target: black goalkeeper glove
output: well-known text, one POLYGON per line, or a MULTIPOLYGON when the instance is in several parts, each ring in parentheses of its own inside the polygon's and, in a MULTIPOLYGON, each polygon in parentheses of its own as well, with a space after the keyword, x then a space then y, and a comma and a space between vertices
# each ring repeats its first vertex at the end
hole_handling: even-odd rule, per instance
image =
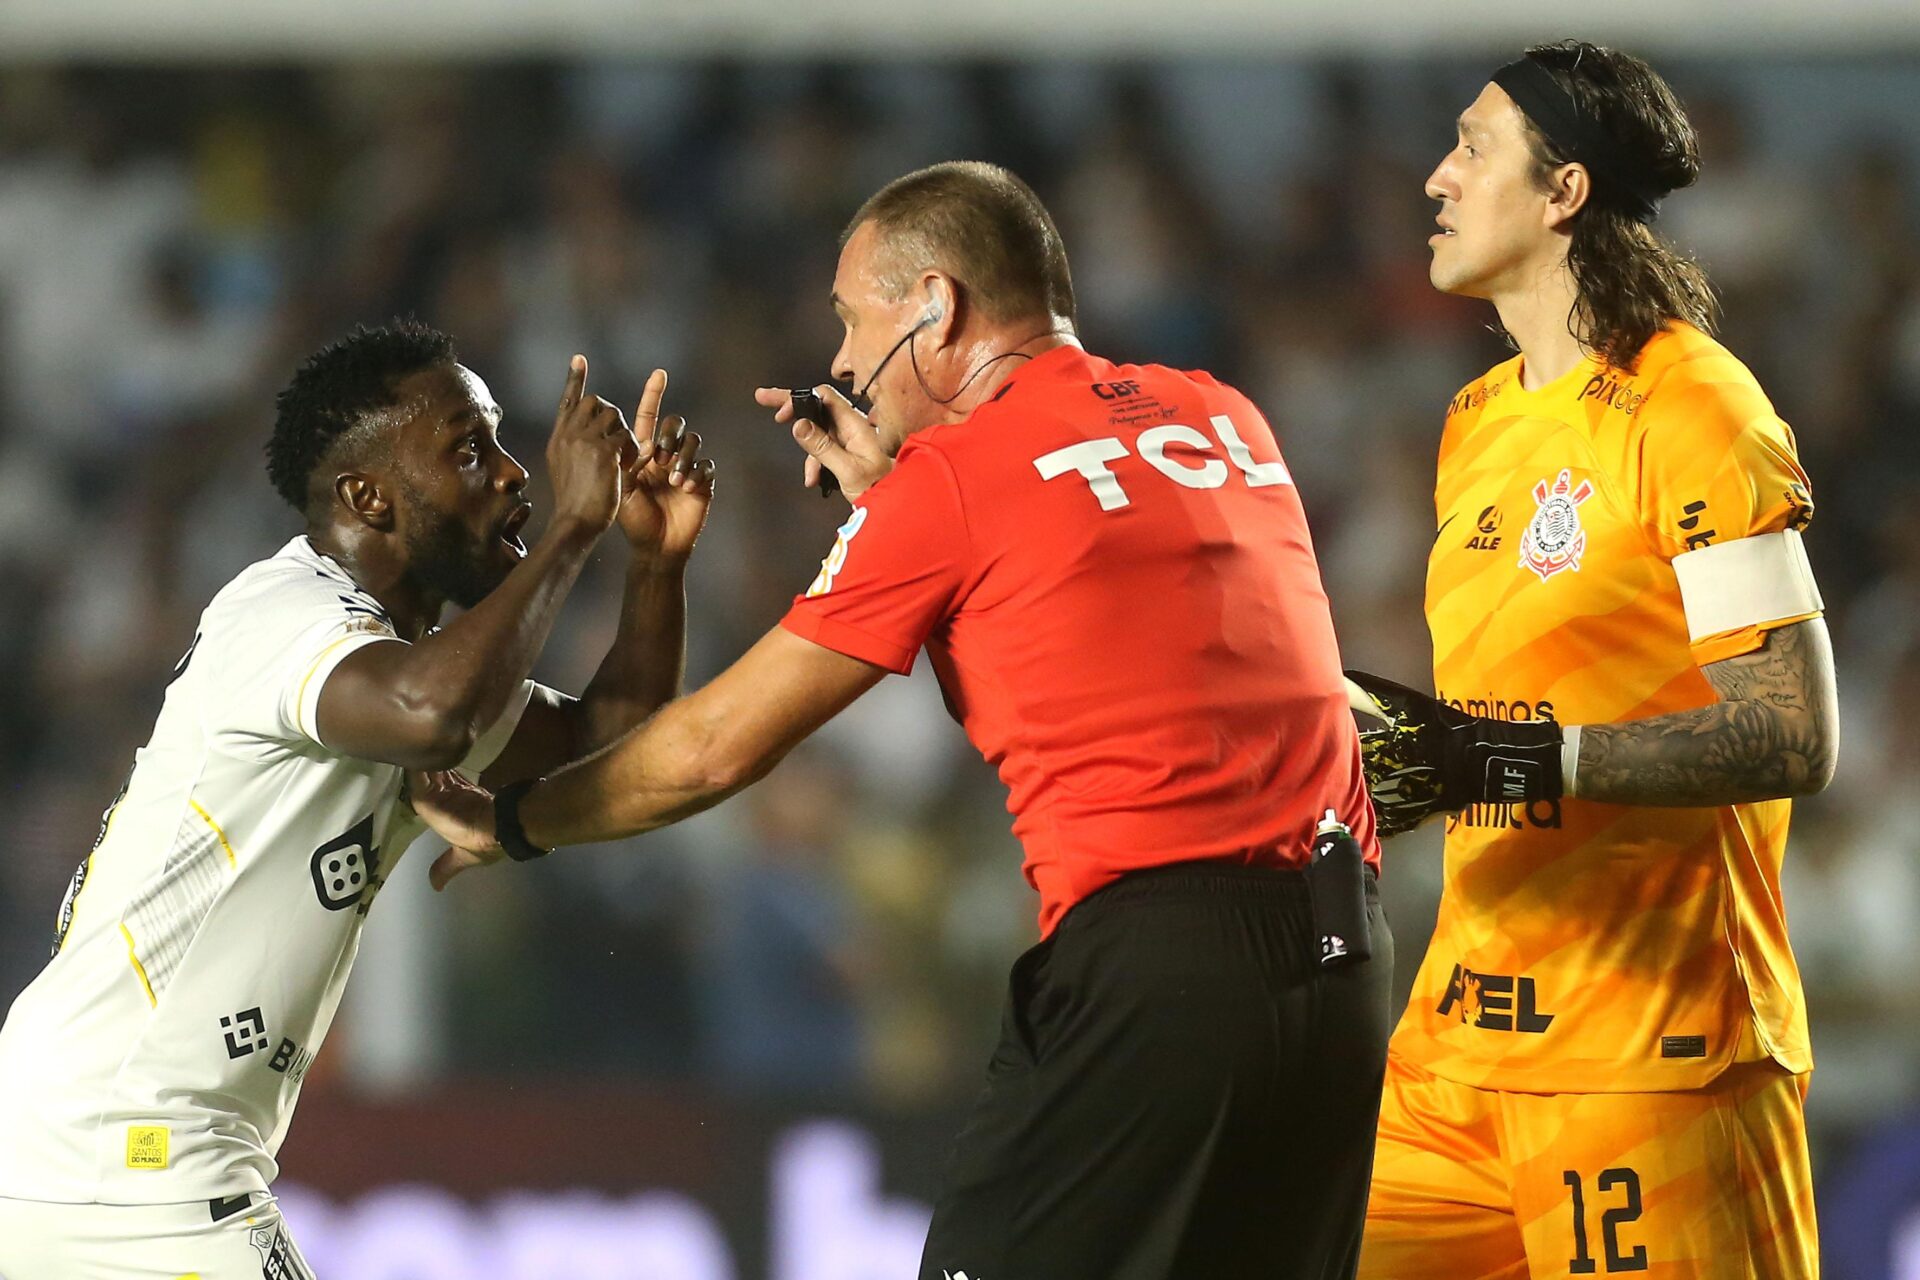
POLYGON ((1456 812, 1476 803, 1514 804, 1562 797, 1564 787, 1562 763, 1563 729, 1554 721, 1504 721, 1470 715, 1421 692, 1364 672, 1346 671, 1353 709, 1382 723, 1361 725, 1363 768, 1382 837, 1408 831, 1438 811, 1456 812))

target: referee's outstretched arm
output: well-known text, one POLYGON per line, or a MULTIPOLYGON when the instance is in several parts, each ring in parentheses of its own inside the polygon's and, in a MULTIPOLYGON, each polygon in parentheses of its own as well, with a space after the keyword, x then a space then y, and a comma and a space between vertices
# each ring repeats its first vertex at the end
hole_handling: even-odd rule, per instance
MULTIPOLYGON (((885 668, 838 653, 776 626, 725 672, 699 690, 669 704, 642 725, 602 751, 529 786, 518 799, 518 820, 526 841, 539 849, 617 839, 665 826, 707 809, 764 776, 794 747, 889 674, 885 668)), ((436 889, 460 871, 501 858, 493 797, 476 790, 431 786, 418 789, 415 808, 454 846, 433 868, 436 889)))

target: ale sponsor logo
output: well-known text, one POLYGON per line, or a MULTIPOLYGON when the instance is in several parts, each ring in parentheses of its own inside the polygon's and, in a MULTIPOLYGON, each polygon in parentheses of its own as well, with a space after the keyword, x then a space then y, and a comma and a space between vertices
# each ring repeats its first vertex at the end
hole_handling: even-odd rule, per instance
POLYGON ((1466 549, 1493 551, 1500 549, 1503 540, 1499 532, 1504 519, 1497 506, 1487 506, 1480 513, 1476 521, 1476 533, 1470 536, 1464 545, 1466 549))

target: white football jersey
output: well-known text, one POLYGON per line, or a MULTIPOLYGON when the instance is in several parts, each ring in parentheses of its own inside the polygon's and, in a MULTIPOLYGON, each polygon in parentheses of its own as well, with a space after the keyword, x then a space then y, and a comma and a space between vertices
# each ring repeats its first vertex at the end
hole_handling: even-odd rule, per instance
MULTIPOLYGON (((424 829, 401 798, 403 769, 334 753, 319 740, 315 715, 321 689, 342 658, 367 644, 399 641, 383 608, 303 536, 237 575, 210 603, 168 689, 154 732, 106 816, 95 849, 78 870, 58 917, 53 959, 15 1001, 0 1034, 0 1197, 75 1203, 147 1204, 218 1198, 267 1189, 301 1084, 339 1005, 369 907, 403 851, 424 829)), ((475 772, 500 754, 534 688, 526 682, 462 767, 475 772)))

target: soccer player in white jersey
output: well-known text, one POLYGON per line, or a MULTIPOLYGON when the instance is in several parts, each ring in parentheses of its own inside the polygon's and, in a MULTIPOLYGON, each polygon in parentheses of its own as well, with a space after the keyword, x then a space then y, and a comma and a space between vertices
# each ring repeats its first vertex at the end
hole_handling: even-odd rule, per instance
POLYGON ((280 395, 267 466, 275 487, 306 517, 306 533, 240 573, 207 606, 175 672, 154 730, 60 908, 51 963, 18 997, 0 1031, 0 1276, 7 1280, 303 1278, 308 1275, 268 1191, 301 1082, 335 1014, 370 904, 420 826, 406 801, 405 771, 462 769, 500 783, 537 775, 614 739, 678 690, 683 659, 685 563, 707 515, 713 469, 682 419, 659 417, 665 373, 649 378, 632 433, 615 407, 585 392, 586 361, 573 358, 547 453, 555 504, 546 534, 530 552, 518 537, 530 511, 526 472, 497 440, 501 412, 481 379, 457 363, 450 338, 419 324, 357 332, 309 358, 280 395), (587 555, 615 521, 632 547, 618 636, 577 702, 526 678, 587 555), (467 611, 436 631, 445 603, 467 611))

